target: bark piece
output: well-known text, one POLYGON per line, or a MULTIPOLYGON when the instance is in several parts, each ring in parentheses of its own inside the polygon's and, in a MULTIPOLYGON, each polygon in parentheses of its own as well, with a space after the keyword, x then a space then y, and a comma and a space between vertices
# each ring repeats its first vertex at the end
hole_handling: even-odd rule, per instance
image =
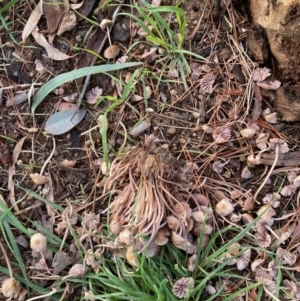
POLYGON ((252 26, 252 30, 247 31, 247 46, 249 50, 258 62, 265 62, 269 60, 270 56, 270 52, 268 43, 265 31, 262 26, 258 25, 252 26))
POLYGON ((299 0, 274 1, 264 0, 259 1, 255 0, 249 0, 249 11, 254 25, 259 25, 265 29, 271 52, 278 62, 279 69, 285 77, 295 80, 300 79, 300 71, 298 67, 300 64, 300 49, 298 45, 300 37, 300 31, 298 30, 300 19, 300 7, 299 0))
MULTIPOLYGON (((298 84, 299 85, 295 85, 287 87, 282 87, 276 90, 276 98, 274 102, 274 106, 277 112, 281 114, 282 115, 282 119, 289 122, 295 121, 299 121, 300 119, 300 101, 299 103, 300 95, 300 85, 298 84)), ((296 66, 293 67, 296 69, 296 66)))

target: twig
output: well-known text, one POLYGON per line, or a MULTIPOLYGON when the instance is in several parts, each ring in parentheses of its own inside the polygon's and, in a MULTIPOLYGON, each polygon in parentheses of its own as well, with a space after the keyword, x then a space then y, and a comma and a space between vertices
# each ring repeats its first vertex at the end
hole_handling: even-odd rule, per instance
POLYGON ((256 199, 259 193, 262 189, 271 175, 275 167, 278 160, 279 154, 279 145, 276 146, 275 154, 275 158, 273 164, 270 169, 268 174, 267 175, 265 179, 257 190, 253 198, 254 198, 254 201, 256 201, 256 199))
POLYGON ((44 163, 40 172, 40 175, 43 175, 44 170, 47 165, 51 159, 54 154, 56 148, 56 144, 55 139, 56 138, 52 137, 53 144, 53 148, 51 153, 47 159, 44 163))
POLYGON ((14 278, 13 275, 12 269, 7 253, 1 241, 0 242, 0 247, 2 251, 4 257, 6 261, 8 270, 9 270, 10 278, 14 278))

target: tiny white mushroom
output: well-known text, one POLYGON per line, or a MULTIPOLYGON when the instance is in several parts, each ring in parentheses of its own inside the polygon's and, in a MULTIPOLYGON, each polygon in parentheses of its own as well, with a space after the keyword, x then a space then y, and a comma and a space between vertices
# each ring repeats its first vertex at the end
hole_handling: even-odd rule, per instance
POLYGON ((224 217, 229 215, 233 212, 234 208, 232 204, 229 200, 225 198, 218 202, 215 209, 216 209, 217 214, 221 215, 219 216, 224 216, 224 217))

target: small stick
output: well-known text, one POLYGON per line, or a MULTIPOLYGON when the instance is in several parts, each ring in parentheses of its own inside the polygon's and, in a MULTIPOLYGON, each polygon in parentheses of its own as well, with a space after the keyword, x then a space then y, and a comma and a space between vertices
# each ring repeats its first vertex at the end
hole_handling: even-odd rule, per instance
POLYGON ((8 270, 9 270, 10 278, 14 278, 13 275, 12 269, 7 253, 1 241, 0 242, 0 247, 2 251, 4 257, 6 261, 8 270))

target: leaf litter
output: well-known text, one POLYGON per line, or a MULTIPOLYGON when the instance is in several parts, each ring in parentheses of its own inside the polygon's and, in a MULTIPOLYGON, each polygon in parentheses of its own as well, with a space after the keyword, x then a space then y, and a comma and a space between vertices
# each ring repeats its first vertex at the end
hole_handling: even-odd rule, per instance
MULTIPOLYGON (((31 240, 39 233, 41 240, 51 245, 53 252, 46 246, 32 254, 31 266, 26 266, 28 275, 43 287, 50 288, 53 274, 62 282, 71 277, 80 279, 92 270, 97 273, 104 267, 106 259, 121 260, 128 268, 140 266, 140 254, 155 258, 172 245, 178 254, 184 254, 186 259, 179 267, 184 271, 167 280, 171 292, 180 299, 190 296, 201 280, 194 273, 206 268, 206 275, 222 264, 261 287, 266 296, 276 296, 277 270, 282 269, 280 297, 283 301, 287 289, 297 299, 300 295, 294 272, 298 270, 297 230, 299 181, 299 150, 296 140, 279 129, 280 115, 273 109, 270 91, 280 88, 281 82, 272 78, 272 72, 265 67, 256 68, 237 41, 228 38, 228 54, 219 50, 205 61, 191 56, 183 63, 188 90, 183 84, 182 65, 172 63, 173 53, 166 45, 149 45, 155 34, 160 34, 154 24, 143 27, 137 24, 130 26, 126 18, 114 17, 122 6, 115 6, 111 9, 100 8, 94 12, 95 21, 110 20, 92 31, 85 44, 86 51, 76 53, 71 46, 67 52, 57 43, 61 38, 84 35, 77 25, 87 22, 78 18, 71 9, 80 9, 85 2, 78 3, 43 1, 35 6, 22 32, 19 42, 30 44, 30 34, 42 48, 42 56, 24 49, 26 61, 19 59, 25 71, 43 75, 45 62, 62 67, 55 78, 40 78, 44 85, 35 96, 32 107, 24 103, 28 98, 28 91, 23 91, 25 100, 12 102, 4 92, 6 103, 4 119, 18 120, 21 125, 16 131, 16 141, 12 141, 8 126, 3 126, 1 136, 6 142, 16 146, 8 173, 7 182, 9 194, 4 192, 3 205, 8 204, 14 208, 20 217, 26 212, 30 213, 31 240), (215 251, 222 250, 207 266, 199 264, 199 256, 220 229, 227 226, 244 231, 244 236, 237 239, 226 250, 221 247, 232 240, 236 233, 230 230, 219 234, 220 241, 215 242, 215 251), (118 36, 116 30, 128 30, 130 39, 113 39, 118 36), (93 67, 101 54, 108 60, 106 65, 93 67), (43 129, 57 142, 49 152, 49 139, 43 129), (235 75, 237 69, 231 66, 238 65, 245 82, 235 75), (67 66, 77 56, 75 71, 67 66), (20 184, 30 190, 26 194, 14 183, 20 184), (31 60, 36 64, 31 70, 26 64, 31 60), (133 63, 137 60, 143 60, 143 68, 133 63), (35 132, 23 132, 27 128, 37 128, 35 132), (79 141, 79 147, 71 147, 74 140, 79 141), (51 168, 43 175, 44 167, 49 164, 51 168), (41 21, 42 15, 46 16, 47 26, 41 21), (27 203, 15 204, 24 197, 27 203), (133 38, 140 43, 129 45, 133 38), (47 218, 54 222, 47 226, 47 218), (52 36, 44 35, 47 29, 52 36), (65 103, 71 100, 77 103, 65 103)), ((223 276, 218 280, 213 278, 206 283, 207 293, 212 295, 221 290, 225 294, 245 288, 238 300, 243 300, 245 294, 254 300, 255 291, 246 289, 247 285, 223 276), (221 289, 220 279, 225 283, 221 289)), ((233 4, 223 2, 223 10, 234 29, 243 34, 243 29, 233 4)), ((152 19, 158 13, 163 1, 153 1, 147 12, 152 19)), ((6 77, 0 72, 0 80, 7 84, 16 84, 14 76, 6 77)), ((180 22, 174 22, 174 41, 180 37, 180 22)), ((15 292, 4 293, 7 297, 20 294, 21 288, 18 284, 15 292)), ((211 28, 205 34, 217 37, 218 33, 211 28)), ((211 47, 209 39, 205 39, 203 47, 211 47)), ((204 52, 193 43, 195 53, 204 52)))

